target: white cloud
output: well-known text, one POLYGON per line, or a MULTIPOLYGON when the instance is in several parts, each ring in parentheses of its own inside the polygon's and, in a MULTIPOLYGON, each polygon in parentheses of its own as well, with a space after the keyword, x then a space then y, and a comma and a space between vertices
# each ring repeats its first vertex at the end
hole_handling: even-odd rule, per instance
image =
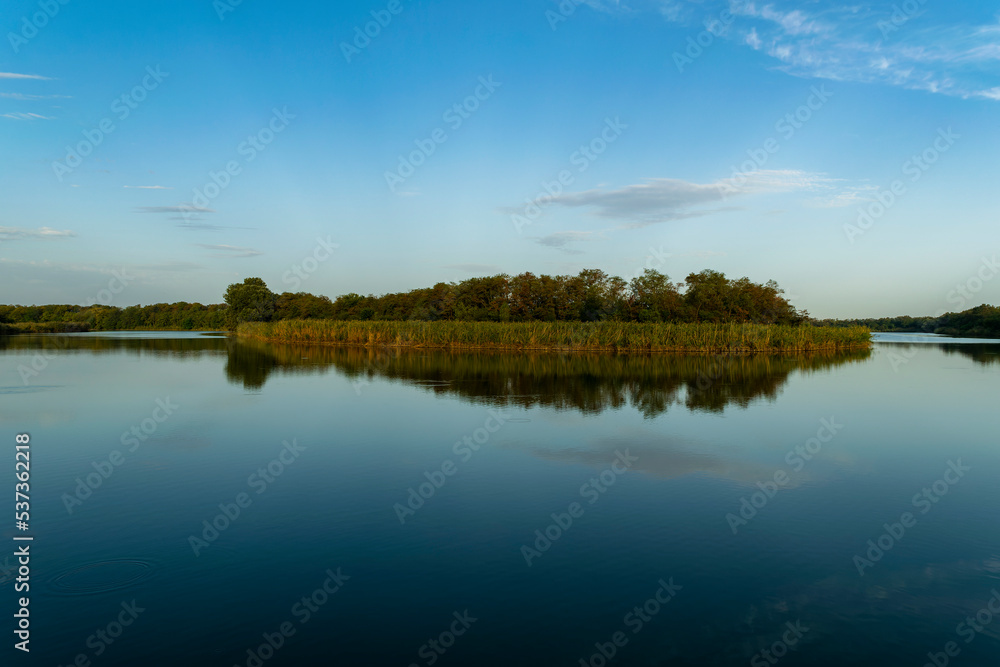
POLYGON ((705 0, 688 13, 666 12, 670 21, 678 20, 699 30, 705 19, 716 20, 725 7, 737 18, 720 36, 745 45, 776 60, 776 68, 795 76, 861 83, 881 84, 970 99, 1000 100, 1000 90, 996 85, 1000 72, 1000 22, 983 25, 949 22, 938 11, 932 15, 923 8, 908 15, 891 2, 874 5, 846 5, 817 2, 803 3, 790 0, 774 0, 763 4, 728 0, 705 0))
POLYGON ((196 244, 205 249, 217 251, 216 257, 239 258, 247 258, 259 256, 263 254, 255 249, 221 244, 196 244))
POLYGON ((75 233, 69 230, 58 230, 46 227, 42 227, 37 229, 28 229, 24 228, 0 226, 0 242, 5 242, 31 240, 52 240, 65 238, 76 237, 75 233))
POLYGON ((17 120, 54 120, 54 118, 32 113, 11 112, 13 113, 0 114, 0 117, 17 120))
POLYGON ((757 13, 753 14, 753 5, 750 5, 745 13, 756 16, 779 25, 788 35, 815 34, 831 31, 831 27, 810 18, 799 9, 784 13, 774 9, 772 5, 766 5, 757 13))
POLYGON ((14 73, 4 72, 0 72, 0 79, 23 79, 46 80, 51 80, 50 78, 38 75, 34 75, 14 73))
POLYGON ((661 0, 657 8, 660 14, 670 21, 675 22, 681 21, 687 13, 687 6, 678 0, 661 0))
POLYGON ((999 101, 1000 101, 1000 87, 996 87, 988 90, 978 91, 976 94, 977 97, 999 101))
POLYGON ((815 198, 811 202, 812 206, 820 208, 840 208, 849 206, 862 204, 874 200, 874 195, 879 190, 878 186, 872 185, 861 185, 857 186, 850 186, 840 191, 833 194, 815 198))

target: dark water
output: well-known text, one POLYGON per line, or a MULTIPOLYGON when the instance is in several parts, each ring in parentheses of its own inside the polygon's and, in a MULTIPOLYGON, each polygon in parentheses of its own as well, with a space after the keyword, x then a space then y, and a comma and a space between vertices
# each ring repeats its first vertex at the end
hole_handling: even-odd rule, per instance
POLYGON ((14 564, 13 479, 15 433, 31 435, 30 657, 13 650, 14 572, 3 578, 4 665, 395 665, 923 665, 932 659, 958 665, 996 665, 1000 656, 1000 620, 987 606, 1000 584, 1000 459, 997 400, 1000 389, 1000 345, 885 336, 872 353, 781 358, 448 354, 245 344, 213 336, 159 333, 0 338, 0 436, 5 440, 0 565, 14 564))

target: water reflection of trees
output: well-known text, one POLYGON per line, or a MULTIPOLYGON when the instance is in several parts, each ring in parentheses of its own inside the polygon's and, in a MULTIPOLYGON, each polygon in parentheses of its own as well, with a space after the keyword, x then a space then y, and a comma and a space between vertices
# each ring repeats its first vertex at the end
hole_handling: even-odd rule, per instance
POLYGON ((967 357, 980 364, 987 365, 1000 364, 1000 345, 994 344, 943 344, 939 346, 946 354, 957 354, 967 357))
MULTIPOLYGON (((215 336, 189 335, 82 335, 0 335, 0 351, 23 352, 26 360, 41 352, 45 357, 67 354, 125 354, 197 361, 212 357, 225 357, 224 371, 229 382, 260 391, 274 373, 283 375, 337 373, 357 383, 379 379, 399 381, 442 396, 455 396, 482 404, 528 408, 538 406, 594 413, 631 405, 647 417, 661 414, 676 404, 690 409, 719 412, 728 406, 746 407, 754 399, 774 400, 792 373, 821 371, 870 357, 869 351, 773 356, 705 356, 683 355, 453 353, 445 351, 279 345, 215 336)), ((902 344, 890 344, 908 351, 933 346, 948 354, 958 354, 982 365, 1000 364, 1000 344, 902 344)))
POLYGON ((987 366, 1000 363, 1000 344, 994 343, 929 343, 925 342, 915 343, 892 341, 878 343, 906 359, 911 358, 924 350, 933 348, 938 349, 947 355, 957 355, 968 358, 979 364, 987 366))
POLYGON ((0 351, 20 351, 33 354, 40 353, 48 357, 61 354, 131 354, 137 356, 165 356, 196 359, 207 356, 219 356, 226 353, 227 339, 223 336, 193 335, 164 338, 151 337, 136 336, 137 331, 121 335, 65 334, 0 336, 0 351))
POLYGON ((659 415, 678 403, 692 410, 720 411, 731 405, 744 407, 757 398, 774 399, 794 371, 818 371, 869 358, 870 351, 780 356, 713 356, 669 355, 454 353, 445 351, 283 345, 231 340, 225 372, 230 381, 251 389, 260 389, 271 374, 312 374, 333 370, 357 383, 382 378, 403 382, 442 396, 455 396, 484 405, 529 408, 539 406, 593 413, 631 405, 648 417, 659 415))

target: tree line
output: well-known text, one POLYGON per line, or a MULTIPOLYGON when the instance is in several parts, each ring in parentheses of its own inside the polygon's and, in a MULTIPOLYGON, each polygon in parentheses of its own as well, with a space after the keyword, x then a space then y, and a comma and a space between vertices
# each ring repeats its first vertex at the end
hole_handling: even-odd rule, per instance
POLYGON ((127 330, 144 329, 211 330, 232 329, 240 322, 302 319, 361 320, 490 321, 494 322, 567 321, 685 322, 696 323, 751 322, 765 324, 800 324, 808 320, 808 313, 796 310, 783 296, 783 291, 773 280, 761 285, 745 277, 733 280, 718 271, 707 270, 691 274, 682 282, 675 283, 662 273, 650 269, 628 281, 596 269, 587 269, 574 276, 525 273, 513 276, 501 274, 377 296, 352 293, 332 298, 302 292, 275 294, 260 277, 229 285, 222 304, 179 303, 129 307, 56 305, 32 306, 0 306, 0 328, 26 330, 127 330))
POLYGON ((1000 338, 1000 307, 984 304, 959 313, 947 313, 938 317, 920 317, 902 316, 882 318, 850 319, 834 320, 830 319, 817 321, 816 325, 842 327, 865 326, 874 331, 891 332, 932 333, 949 336, 991 338, 1000 338))
POLYGON ((0 305, 0 330, 50 331, 87 330, 102 331, 125 330, 221 330, 227 327, 228 307, 223 304, 203 305, 199 303, 180 302, 171 304, 164 303, 145 306, 136 305, 123 308, 100 305, 87 306, 67 305, 24 306, 0 305))
POLYGON ((544 321, 604 321, 704 323, 751 322, 766 324, 800 324, 808 320, 808 312, 796 310, 783 296, 783 291, 773 280, 762 285, 745 278, 730 280, 723 273, 709 270, 690 274, 682 283, 674 283, 663 273, 649 269, 629 281, 592 268, 571 277, 528 273, 471 278, 458 283, 438 283, 432 287, 379 296, 350 293, 333 300, 304 293, 273 295, 260 278, 248 278, 241 284, 230 285, 225 296, 234 322, 291 319, 469 321, 515 322, 544 321))

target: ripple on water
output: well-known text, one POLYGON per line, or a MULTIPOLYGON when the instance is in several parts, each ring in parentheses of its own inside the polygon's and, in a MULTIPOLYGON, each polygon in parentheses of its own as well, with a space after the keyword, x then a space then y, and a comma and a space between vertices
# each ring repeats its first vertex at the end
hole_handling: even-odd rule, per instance
POLYGON ((113 559, 100 561, 76 567, 56 575, 50 582, 51 592, 63 596, 78 596, 99 594, 127 588, 151 577, 156 569, 152 562, 136 559, 113 559))

